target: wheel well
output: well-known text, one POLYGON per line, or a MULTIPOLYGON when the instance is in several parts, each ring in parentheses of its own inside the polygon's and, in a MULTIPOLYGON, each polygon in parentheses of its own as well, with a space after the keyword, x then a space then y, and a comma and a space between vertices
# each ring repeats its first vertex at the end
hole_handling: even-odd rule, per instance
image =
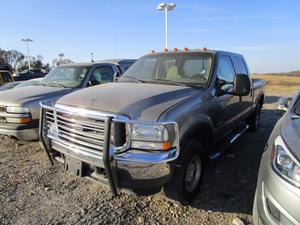
POLYGON ((193 140, 199 141, 203 144, 206 151, 206 153, 208 153, 212 146, 213 141, 213 133, 212 129, 210 125, 206 123, 202 123, 204 124, 200 124, 190 129, 184 136, 183 141, 182 139, 182 144, 185 144, 185 142, 192 139, 193 140))

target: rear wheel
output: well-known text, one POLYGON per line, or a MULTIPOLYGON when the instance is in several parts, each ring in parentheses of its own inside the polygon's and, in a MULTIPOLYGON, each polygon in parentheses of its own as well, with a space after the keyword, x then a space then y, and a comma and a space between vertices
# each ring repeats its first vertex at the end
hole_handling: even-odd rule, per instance
POLYGON ((204 148, 202 144, 194 140, 190 140, 182 150, 180 155, 177 161, 171 181, 164 186, 164 192, 167 197, 173 200, 177 201, 182 204, 185 205, 191 202, 196 196, 199 190, 199 187, 202 179, 204 162, 203 159, 204 148))
POLYGON ((261 118, 261 105, 257 105, 257 106, 254 113, 248 118, 247 123, 249 126, 248 131, 253 132, 255 132, 258 128, 260 124, 261 118))

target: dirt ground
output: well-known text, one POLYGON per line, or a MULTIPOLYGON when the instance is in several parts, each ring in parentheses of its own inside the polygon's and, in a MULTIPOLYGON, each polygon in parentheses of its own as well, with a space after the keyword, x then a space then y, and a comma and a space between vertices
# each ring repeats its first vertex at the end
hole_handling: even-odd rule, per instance
POLYGON ((259 130, 254 133, 246 133, 231 147, 223 157, 208 164, 199 194, 192 205, 183 207, 169 202, 161 193, 151 196, 139 197, 125 194, 112 198, 108 189, 95 182, 64 172, 62 164, 50 167, 45 154, 37 142, 27 142, 17 141, 0 135, 0 224, 140 224, 204 224, 208 225, 225 224, 233 224, 233 219, 238 218, 246 224, 252 224, 252 206, 261 154, 270 133, 279 117, 274 109, 279 95, 268 93, 262 113, 262 121, 259 130))

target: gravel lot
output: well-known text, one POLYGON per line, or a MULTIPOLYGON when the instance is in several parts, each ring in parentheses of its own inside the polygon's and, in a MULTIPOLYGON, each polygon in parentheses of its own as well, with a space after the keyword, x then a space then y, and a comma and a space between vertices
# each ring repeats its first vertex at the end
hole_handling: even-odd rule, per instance
POLYGON ((252 207, 260 158, 265 144, 270 133, 278 118, 274 109, 277 96, 268 96, 263 110, 261 128, 255 133, 246 133, 236 142, 222 158, 209 163, 203 181, 199 195, 192 205, 184 207, 175 205, 164 198, 162 194, 158 194, 151 196, 140 197, 124 194, 112 199, 108 189, 94 182, 65 172, 62 165, 56 165, 51 168, 44 152, 37 142, 22 142, 0 135, 0 224, 213 224, 233 224, 234 218, 239 218, 246 224, 252 224, 252 207))

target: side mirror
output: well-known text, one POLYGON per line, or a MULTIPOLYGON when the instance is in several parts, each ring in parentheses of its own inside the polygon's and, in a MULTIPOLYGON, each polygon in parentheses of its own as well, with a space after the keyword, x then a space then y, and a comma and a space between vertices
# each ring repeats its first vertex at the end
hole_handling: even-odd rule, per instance
POLYGON ((95 86, 100 84, 102 83, 96 80, 90 80, 88 83, 89 88, 90 87, 95 86))
POLYGON ((277 112, 282 113, 282 114, 288 111, 289 106, 291 99, 292 98, 286 97, 282 97, 280 98, 279 99, 277 105, 277 112))
POLYGON ((119 72, 116 72, 114 78, 115 76, 115 81, 119 81, 118 80, 121 76, 119 72))
POLYGON ((233 94, 239 96, 247 96, 250 92, 251 86, 251 82, 249 76, 245 74, 236 74, 234 78, 233 87, 233 94))

